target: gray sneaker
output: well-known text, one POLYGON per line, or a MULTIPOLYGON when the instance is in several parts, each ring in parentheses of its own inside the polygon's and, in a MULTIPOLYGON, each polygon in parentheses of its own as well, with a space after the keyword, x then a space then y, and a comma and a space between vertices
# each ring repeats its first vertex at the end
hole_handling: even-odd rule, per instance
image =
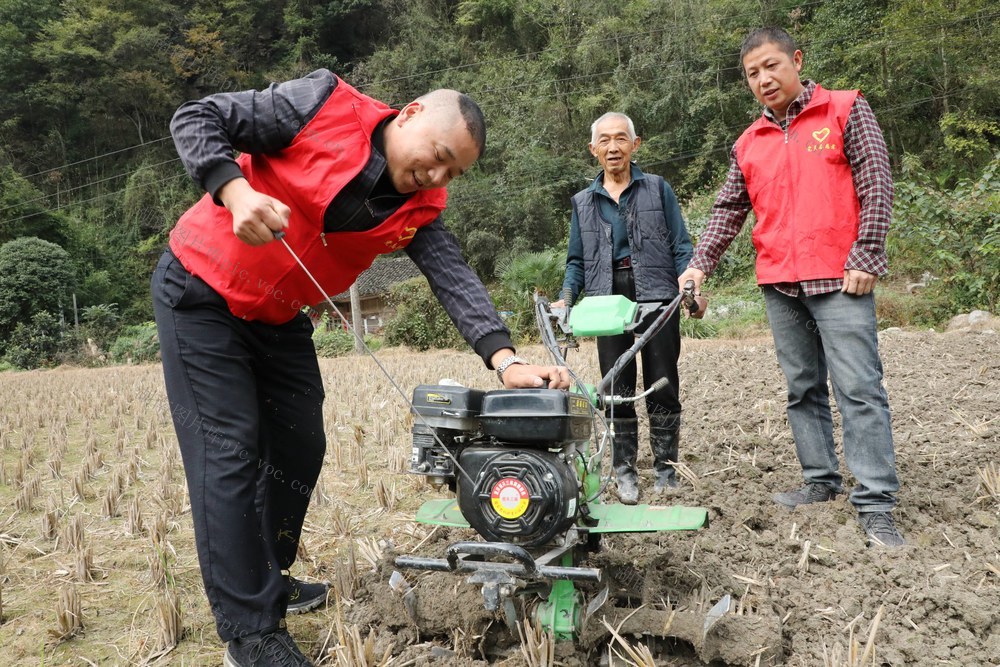
POLYGON ((808 483, 801 488, 793 491, 783 492, 774 495, 773 499, 776 503, 790 508, 794 508, 800 505, 822 502, 834 501, 839 492, 841 491, 825 484, 819 483, 808 483))
POLYGON ((892 514, 888 512, 863 512, 858 514, 858 520, 866 535, 869 546, 902 547, 907 543, 896 526, 892 514))

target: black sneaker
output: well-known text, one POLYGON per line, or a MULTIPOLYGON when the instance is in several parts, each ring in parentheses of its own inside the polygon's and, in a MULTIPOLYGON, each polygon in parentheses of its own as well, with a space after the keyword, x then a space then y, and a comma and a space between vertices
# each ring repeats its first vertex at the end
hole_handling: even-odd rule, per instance
POLYGON ((794 508, 800 505, 821 502, 834 501, 839 492, 839 490, 825 484, 819 483, 808 483, 800 489, 776 494, 773 496, 773 500, 779 504, 790 508, 794 508))
POLYGON ((312 583, 301 581, 289 575, 283 575, 288 589, 288 599, 287 614, 294 614, 305 613, 325 604, 330 586, 325 583, 312 583))
POLYGON ((863 512, 858 514, 858 520, 865 532, 869 546, 902 547, 907 543, 896 526, 892 514, 888 512, 863 512))
POLYGON ((303 655, 290 635, 283 622, 276 628, 264 631, 242 638, 235 639, 229 642, 224 659, 224 667, 314 667, 314 663, 303 655))

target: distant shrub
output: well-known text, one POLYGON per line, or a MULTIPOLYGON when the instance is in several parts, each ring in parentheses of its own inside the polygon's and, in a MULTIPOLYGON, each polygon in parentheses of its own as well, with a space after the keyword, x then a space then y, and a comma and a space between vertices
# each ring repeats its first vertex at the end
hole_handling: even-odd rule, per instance
MULTIPOLYGON (((740 232, 729 246, 708 282, 707 287, 711 289, 717 289, 721 286, 745 280, 747 276, 755 275, 756 252, 752 242, 751 231, 756 221, 752 212, 747 218, 740 232)), ((718 191, 718 187, 709 187, 697 193, 689 199, 683 207, 682 212, 692 243, 696 245, 699 237, 705 230, 711 215, 711 211, 718 191)))
POLYGON ((921 280, 925 275, 936 279, 927 284, 925 297, 943 297, 951 314, 977 308, 995 311, 1000 305, 1000 174, 1000 153, 998 153, 977 178, 961 178, 953 188, 945 188, 910 155, 904 159, 903 180, 897 183, 893 225, 887 242, 893 273, 921 280))
POLYGON ((955 315, 945 295, 920 291, 914 294, 884 289, 879 289, 876 293, 876 312, 878 325, 880 329, 896 326, 935 326, 955 315))
MULTIPOLYGON (((342 326, 337 325, 330 327, 329 322, 329 317, 325 312, 316 327, 312 337, 317 356, 327 358, 343 356, 354 353, 356 340, 353 332, 345 330, 342 326)), ((366 347, 373 352, 381 348, 382 340, 371 335, 365 335, 364 340, 366 347)))
POLYGON ((385 342, 389 345, 405 345, 421 351, 442 348, 456 348, 463 345, 463 340, 452 322, 434 295, 425 279, 420 277, 406 281, 395 286, 391 290, 389 300, 396 310, 395 314, 388 322, 385 328, 385 342))
POLYGON ((566 247, 555 247, 539 252, 521 253, 507 260, 497 263, 496 275, 500 282, 494 293, 496 305, 507 314, 506 322, 515 341, 525 341, 537 342, 540 338, 535 318, 534 294, 536 290, 553 302, 561 298, 560 290, 564 280, 566 247))
POLYGON ((47 311, 39 311, 32 316, 29 322, 18 322, 10 336, 6 348, 5 361, 14 366, 26 369, 55 365, 63 340, 62 326, 55 315, 47 311))
POLYGON ((91 339, 97 347, 103 350, 114 341, 120 330, 121 318, 118 311, 118 303, 103 303, 83 308, 80 314, 83 328, 82 337, 86 339, 91 339))
POLYGON ((142 324, 125 327, 120 334, 111 345, 108 353, 111 361, 117 363, 149 363, 157 360, 160 349, 155 322, 146 322, 142 324))
POLYGON ((345 355, 353 352, 355 340, 353 334, 340 328, 328 329, 320 325, 314 332, 312 336, 313 342, 316 349, 317 356, 322 357, 336 357, 345 355))

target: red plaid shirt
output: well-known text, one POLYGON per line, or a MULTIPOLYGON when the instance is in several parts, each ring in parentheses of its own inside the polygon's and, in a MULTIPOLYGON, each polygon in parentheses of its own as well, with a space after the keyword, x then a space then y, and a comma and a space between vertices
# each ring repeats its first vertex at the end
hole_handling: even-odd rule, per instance
MULTIPOLYGON (((851 168, 852 180, 861 206, 858 235, 845 264, 845 270, 856 270, 883 276, 888 270, 885 242, 890 222, 894 192, 888 153, 882 132, 867 101, 860 94, 856 99, 844 128, 844 151, 851 168)), ((708 225, 699 238, 690 266, 710 274, 716 267, 724 252, 741 229, 752 206, 743 173, 738 164, 734 145, 730 155, 730 164, 726 180, 716 199, 708 225)), ((843 278, 774 284, 775 288, 791 297, 817 295, 842 289, 843 278)), ((788 107, 784 122, 776 121, 768 108, 763 114, 784 129, 810 101, 816 87, 814 82, 806 80, 804 92, 788 107)))

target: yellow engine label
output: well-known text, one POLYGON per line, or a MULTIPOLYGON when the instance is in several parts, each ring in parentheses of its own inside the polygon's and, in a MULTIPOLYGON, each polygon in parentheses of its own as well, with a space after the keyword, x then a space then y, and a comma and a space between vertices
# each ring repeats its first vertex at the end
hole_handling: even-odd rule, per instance
POLYGON ((515 478, 503 478, 496 483, 491 492, 491 503, 497 514, 506 519, 517 519, 527 511, 529 504, 529 490, 523 482, 515 478))

